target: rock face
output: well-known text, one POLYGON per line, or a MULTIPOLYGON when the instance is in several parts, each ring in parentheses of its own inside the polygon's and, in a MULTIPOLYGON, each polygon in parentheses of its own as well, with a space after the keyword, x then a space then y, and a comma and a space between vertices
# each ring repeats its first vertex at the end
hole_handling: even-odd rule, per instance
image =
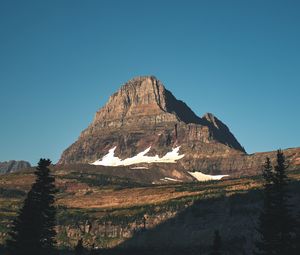
POLYGON ((29 162, 25 161, 21 161, 9 160, 11 161, 4 162, 0 162, 0 174, 9 173, 15 172, 21 170, 21 169, 30 168, 31 166, 29 162))
MULTIPOLYGON (((275 152, 248 155, 226 125, 211 113, 206 113, 203 117, 199 117, 183 102, 175 98, 163 85, 159 80, 152 76, 144 76, 135 78, 129 81, 110 97, 106 105, 97 112, 93 121, 87 129, 83 131, 77 141, 64 151, 58 163, 63 164, 92 163, 108 154, 109 150, 116 146, 115 155, 122 160, 136 155, 144 151, 151 146, 150 150, 145 156, 163 156, 174 148, 180 145, 180 154, 185 156, 174 164, 147 164, 148 169, 158 168, 167 172, 180 171, 189 179, 187 171, 200 171, 207 174, 218 174, 241 175, 257 173, 264 161, 266 156, 275 157, 275 152)), ((299 167, 300 149, 294 149, 285 151, 292 160, 299 167)), ((175 174, 167 177, 178 178, 175 174)))
POLYGON ((58 240, 58 245, 67 247, 71 245, 74 247, 80 238, 84 237, 85 245, 86 246, 90 247, 94 244, 101 246, 104 242, 102 243, 98 241, 106 240, 106 248, 110 248, 115 246, 121 243, 125 240, 130 238, 136 233, 145 231, 146 229, 150 229, 154 228, 163 222, 171 218, 176 216, 178 212, 170 210, 165 212, 157 213, 154 215, 147 215, 147 220, 142 216, 134 221, 125 223, 121 222, 115 223, 111 221, 101 221, 97 220, 81 222, 77 222, 76 224, 66 226, 62 225, 58 226, 56 230, 59 233, 63 233, 64 238, 62 240, 58 240))
POLYGON ((110 149, 116 146, 116 154, 120 159, 124 158, 131 157, 151 146, 151 150, 147 155, 157 155, 161 156, 170 151, 176 146, 180 146, 180 152, 185 155, 188 160, 195 158, 209 155, 222 156, 230 154, 245 154, 244 150, 225 124, 210 113, 205 114, 202 118, 197 116, 185 103, 177 99, 163 86, 161 82, 154 77, 145 76, 135 78, 129 81, 124 85, 114 94, 110 98, 107 104, 97 112, 93 122, 87 129, 82 132, 78 140, 63 152, 59 164, 80 163, 91 163, 107 154, 110 149))

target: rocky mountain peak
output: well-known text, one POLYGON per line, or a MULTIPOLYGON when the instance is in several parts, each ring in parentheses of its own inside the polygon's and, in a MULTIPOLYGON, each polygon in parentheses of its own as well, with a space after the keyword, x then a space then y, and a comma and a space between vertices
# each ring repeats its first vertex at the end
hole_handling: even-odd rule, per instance
POLYGON ((120 90, 125 91, 132 89, 136 90, 142 87, 145 89, 149 90, 153 90, 153 87, 156 85, 161 86, 163 90, 164 88, 164 87, 162 83, 154 76, 153 75, 151 75, 146 76, 138 76, 131 79, 121 86, 120 90))
POLYGON ((109 120, 109 122, 119 122, 112 125, 121 126, 125 124, 130 121, 130 119, 139 117, 143 118, 149 116, 157 116, 163 114, 167 112, 166 106, 165 89, 161 82, 153 76, 142 76, 131 79, 127 82, 115 93, 110 97, 108 103, 101 109, 97 112, 95 117, 94 124, 97 125, 101 122, 105 126, 109 120))
POLYGON ((222 143, 228 145, 229 147, 236 148, 244 152, 245 152, 245 150, 236 139, 229 129, 224 123, 211 113, 206 113, 202 118, 203 121, 205 125, 209 126, 212 133, 215 138, 222 143))
POLYGON ((165 110, 164 101, 164 93, 165 89, 162 83, 154 76, 140 76, 132 79, 128 81, 123 85, 122 85, 120 89, 110 97, 108 104, 113 103, 121 96, 124 101, 124 105, 129 106, 156 104, 161 108, 165 110))
POLYGON ((132 79, 122 85, 120 89, 110 97, 106 105, 97 111, 94 120, 87 129, 82 132, 77 142, 70 146, 63 154, 59 162, 64 163, 91 162, 99 159, 108 153, 111 148, 116 147, 115 153, 121 159, 133 156, 151 147, 149 154, 162 156, 179 145, 181 152, 185 153, 186 165, 190 164, 192 158, 197 158, 200 156, 225 155, 229 153, 242 153, 245 151, 224 123, 223 123, 212 114, 205 114, 202 118, 197 116, 183 101, 176 99, 174 95, 154 76, 141 76, 132 79))
POLYGON ((203 124, 202 119, 197 116, 184 102, 176 99, 170 91, 165 88, 161 81, 160 81, 154 76, 139 76, 128 81, 115 93, 110 97, 108 103, 101 109, 97 112, 94 121, 94 126, 102 123, 102 128, 106 125, 108 120, 110 123, 115 122, 112 125, 122 126, 127 124, 131 124, 131 118, 135 119, 139 118, 140 123, 148 122, 150 118, 151 121, 160 122, 171 121, 169 122, 180 121, 187 123, 203 124))

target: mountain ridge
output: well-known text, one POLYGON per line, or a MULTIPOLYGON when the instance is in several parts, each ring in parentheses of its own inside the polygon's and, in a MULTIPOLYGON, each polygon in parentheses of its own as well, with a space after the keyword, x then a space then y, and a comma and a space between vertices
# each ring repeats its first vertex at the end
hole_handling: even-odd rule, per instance
POLYGON ((28 168, 32 167, 31 166, 29 162, 22 160, 16 161, 18 160, 10 160, 8 161, 0 162, 0 175, 1 173, 3 174, 16 172, 23 169, 28 168))

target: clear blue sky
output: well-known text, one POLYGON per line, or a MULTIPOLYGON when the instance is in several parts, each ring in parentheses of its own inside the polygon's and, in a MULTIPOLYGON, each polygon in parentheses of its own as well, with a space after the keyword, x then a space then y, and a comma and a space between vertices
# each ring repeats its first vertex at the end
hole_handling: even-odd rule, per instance
POLYGON ((35 164, 40 157, 50 157, 55 163, 63 150, 76 140, 80 133, 92 120, 97 109, 104 105, 110 95, 129 79, 138 75, 156 75, 177 98, 184 100, 199 116, 209 111, 224 121, 249 153, 300 146, 300 105, 300 1, 282 0, 221 1, 207 0, 158 1, 108 0, 86 1, 66 0, 30 1, 0 0, 0 161, 12 159, 23 159, 35 164))

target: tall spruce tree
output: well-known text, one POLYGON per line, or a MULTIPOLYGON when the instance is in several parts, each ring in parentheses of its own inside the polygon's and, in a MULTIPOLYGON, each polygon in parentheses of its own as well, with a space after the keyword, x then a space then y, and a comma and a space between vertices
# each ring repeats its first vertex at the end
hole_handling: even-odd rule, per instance
POLYGON ((79 239, 75 248, 75 255, 83 255, 84 253, 83 240, 81 239, 79 239))
POLYGON ((49 159, 40 159, 38 166, 35 171, 36 179, 27 195, 22 208, 21 208, 17 217, 13 223, 9 238, 6 244, 7 250, 9 255, 49 255, 56 254, 54 248, 55 244, 55 240, 56 210, 54 204, 54 195, 56 191, 55 186, 55 179, 50 173, 48 166, 52 163, 49 159))
POLYGON ((289 192, 288 179, 286 174, 286 170, 288 166, 286 162, 285 157, 282 151, 278 149, 277 154, 277 163, 275 167, 275 175, 273 187, 274 197, 273 195, 274 210, 273 214, 276 221, 272 227, 275 232, 276 230, 276 241, 274 245, 275 254, 293 254, 295 249, 293 239, 295 232, 295 226, 296 222, 291 213, 291 207, 289 203, 289 192))
POLYGON ((293 254, 295 249, 292 237, 294 233, 294 226, 295 222, 290 212, 288 189, 288 180, 286 174, 287 164, 286 164, 284 155, 281 150, 277 150, 277 163, 273 172, 270 160, 267 157, 263 170, 263 176, 265 180, 264 189, 264 195, 263 208, 259 217, 259 221, 258 232, 260 237, 256 244, 256 249, 255 254, 264 255, 272 255, 293 254))
POLYGON ((215 230, 214 232, 214 236, 212 248, 212 253, 211 251, 210 255, 221 255, 222 241, 220 234, 218 230, 215 230))
POLYGON ((275 219, 273 215, 273 202, 272 204, 273 196, 273 190, 272 192, 274 177, 273 168, 271 164, 270 158, 267 157, 264 165, 263 166, 262 174, 264 178, 263 202, 263 206, 259 218, 259 224, 257 230, 260 237, 256 244, 256 250, 254 253, 258 255, 270 255, 274 254, 273 251, 273 241, 274 243, 276 233, 272 229, 275 219))
POLYGON ((296 248, 295 249, 295 255, 299 255, 300 253, 300 213, 298 213, 296 225, 296 230, 295 243, 296 248))
POLYGON ((262 170, 263 177, 265 181, 265 188, 266 186, 268 187, 274 180, 273 173, 273 169, 270 158, 268 157, 266 157, 266 160, 263 166, 263 172, 262 170))
POLYGON ((95 244, 93 244, 90 250, 90 251, 89 255, 94 255, 98 254, 98 253, 95 247, 95 244))

